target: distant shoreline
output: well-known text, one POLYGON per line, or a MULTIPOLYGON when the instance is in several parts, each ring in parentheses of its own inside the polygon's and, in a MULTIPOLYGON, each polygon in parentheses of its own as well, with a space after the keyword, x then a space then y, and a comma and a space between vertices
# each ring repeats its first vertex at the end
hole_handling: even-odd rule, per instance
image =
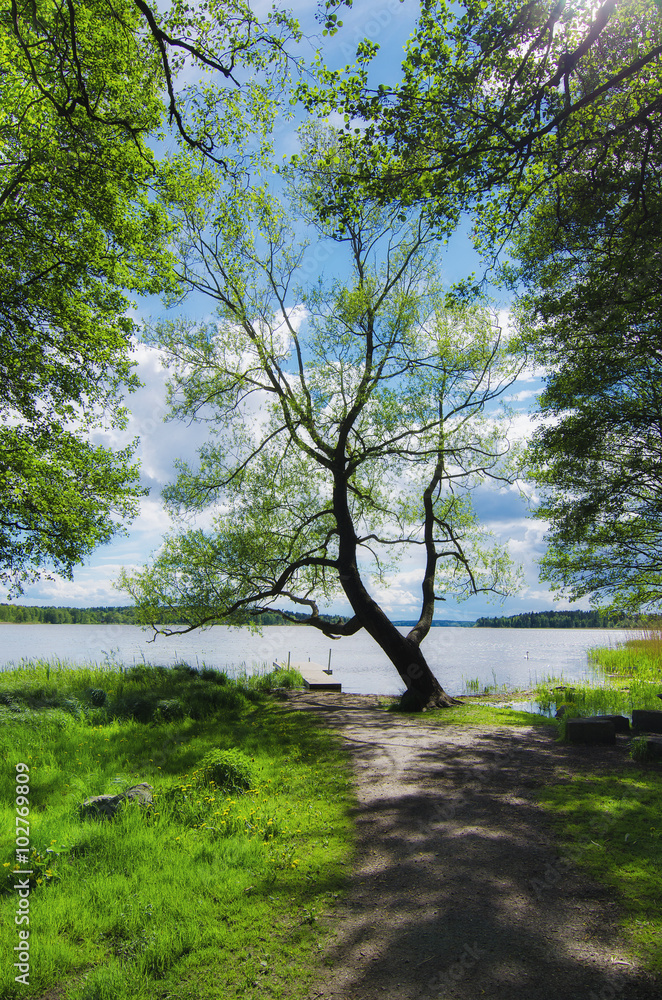
MULTIPOLYGON (((603 629, 616 630, 647 627, 657 629, 662 628, 662 618, 649 617, 649 624, 645 626, 624 615, 620 617, 604 615, 598 611, 548 611, 544 612, 530 612, 498 617, 482 617, 469 621, 445 619, 433 620, 431 627, 543 629, 603 629)), ((123 624, 150 628, 136 620, 137 610, 135 606, 76 607, 68 606, 26 606, 0 603, 0 624, 27 624, 98 625, 123 624)), ((258 623, 263 627, 272 626, 305 625, 306 614, 294 612, 288 612, 296 621, 285 621, 275 612, 265 612, 258 623)), ((319 616, 328 623, 343 623, 348 620, 347 616, 326 614, 319 616)), ((415 627, 417 620, 396 619, 392 623, 397 627, 415 627)), ((169 621, 169 625, 174 627, 186 625, 184 621, 169 621)))

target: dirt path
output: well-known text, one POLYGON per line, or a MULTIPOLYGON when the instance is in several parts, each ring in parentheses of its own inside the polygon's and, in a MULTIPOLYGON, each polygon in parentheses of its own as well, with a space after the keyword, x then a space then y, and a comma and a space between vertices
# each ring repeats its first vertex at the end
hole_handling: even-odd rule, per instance
POLYGON ((568 858, 561 857, 543 811, 535 804, 535 792, 542 784, 568 780, 570 770, 597 773, 603 768, 631 766, 622 746, 580 749, 555 743, 552 727, 439 727, 425 723, 425 716, 411 718, 376 710, 375 700, 349 695, 294 693, 289 698, 294 709, 313 712, 344 735, 353 760, 357 793, 357 854, 349 891, 339 911, 332 915, 335 942, 327 952, 328 971, 310 996, 341 1000, 370 1000, 387 997, 396 1000, 488 1000, 609 1000, 661 1000, 662 987, 645 974, 619 943, 619 907, 609 891, 587 880, 568 858))

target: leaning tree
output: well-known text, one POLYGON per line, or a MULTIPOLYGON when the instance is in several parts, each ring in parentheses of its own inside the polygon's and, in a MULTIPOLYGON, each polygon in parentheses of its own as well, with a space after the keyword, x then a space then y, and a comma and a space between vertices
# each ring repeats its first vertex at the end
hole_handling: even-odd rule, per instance
POLYGON ((311 150, 331 145, 333 134, 315 132, 290 179, 289 210, 264 187, 221 192, 212 168, 186 170, 183 156, 165 181, 178 230, 181 282, 216 303, 216 318, 208 322, 172 321, 160 323, 151 333, 170 370, 171 417, 208 422, 210 434, 196 468, 180 462, 178 479, 164 494, 178 525, 149 565, 119 581, 137 603, 143 620, 165 635, 214 624, 245 625, 276 608, 284 621, 301 621, 285 608, 308 608, 305 623, 336 639, 366 629, 396 667, 414 707, 453 704, 429 668, 420 645, 431 628, 436 601, 483 592, 504 595, 515 586, 518 577, 507 554, 480 528, 471 503, 472 491, 487 480, 502 486, 514 479, 513 456, 497 401, 517 375, 522 362, 485 307, 457 310, 447 307, 437 279, 439 224, 424 212, 377 206, 356 189, 340 216, 320 222, 318 204, 333 176, 311 150), (414 550, 419 553, 421 595, 417 623, 403 636, 371 593, 372 581, 386 582, 399 557, 414 550), (319 606, 343 593, 353 612, 347 621, 331 623, 320 615, 319 606), (310 278, 318 260, 333 259, 339 273, 310 278))

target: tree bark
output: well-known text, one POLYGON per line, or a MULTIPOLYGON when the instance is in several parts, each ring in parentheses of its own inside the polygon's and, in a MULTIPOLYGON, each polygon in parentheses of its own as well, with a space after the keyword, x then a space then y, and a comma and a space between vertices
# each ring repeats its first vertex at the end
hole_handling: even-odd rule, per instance
POLYGON ((339 543, 338 565, 340 582, 356 617, 394 665, 407 689, 402 701, 402 706, 413 711, 420 711, 430 707, 448 707, 460 703, 446 693, 432 672, 418 644, 407 636, 403 636, 370 595, 361 580, 356 558, 357 540, 347 500, 346 484, 341 476, 337 476, 334 491, 334 512, 338 529, 339 543))

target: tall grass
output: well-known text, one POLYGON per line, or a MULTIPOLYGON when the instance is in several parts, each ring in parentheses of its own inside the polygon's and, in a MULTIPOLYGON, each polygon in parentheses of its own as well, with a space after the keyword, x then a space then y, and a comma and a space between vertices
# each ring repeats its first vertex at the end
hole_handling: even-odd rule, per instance
POLYGON ((632 677, 660 684, 662 683, 662 631, 658 629, 641 629, 635 631, 632 638, 619 647, 614 648, 589 650, 589 659, 606 675, 616 677, 632 677))
POLYGON ((0 969, 0 1000, 35 999, 58 986, 62 1000, 136 1000, 143 997, 303 997, 307 993, 321 942, 317 914, 329 909, 341 887, 350 852, 350 777, 340 742, 300 713, 290 713, 262 692, 298 679, 277 672, 232 680, 217 671, 139 666, 123 670, 39 662, 0 674, 0 951, 9 957, 18 943, 14 829, 15 764, 27 764, 30 774, 30 932, 30 985, 15 982, 11 960, 0 969), (239 750, 250 760, 251 786, 247 791, 205 783, 204 757, 215 749, 239 750), (83 818, 79 805, 91 795, 119 792, 142 781, 153 787, 152 807, 125 806, 113 820, 83 818))
POLYGON ((633 709, 661 709, 662 704, 656 695, 662 690, 659 684, 633 678, 619 685, 609 684, 594 686, 580 682, 565 683, 562 678, 548 677, 536 686, 536 699, 543 712, 552 713, 562 705, 566 706, 566 715, 590 716, 604 714, 616 714, 631 715, 633 709))
POLYGON ((634 631, 632 637, 620 646, 588 650, 589 662, 595 666, 600 683, 567 682, 561 677, 547 677, 536 686, 536 697, 543 711, 552 712, 562 704, 566 706, 566 715, 631 714, 634 709, 662 709, 662 703, 658 696, 662 691, 662 631, 653 628, 634 631))

